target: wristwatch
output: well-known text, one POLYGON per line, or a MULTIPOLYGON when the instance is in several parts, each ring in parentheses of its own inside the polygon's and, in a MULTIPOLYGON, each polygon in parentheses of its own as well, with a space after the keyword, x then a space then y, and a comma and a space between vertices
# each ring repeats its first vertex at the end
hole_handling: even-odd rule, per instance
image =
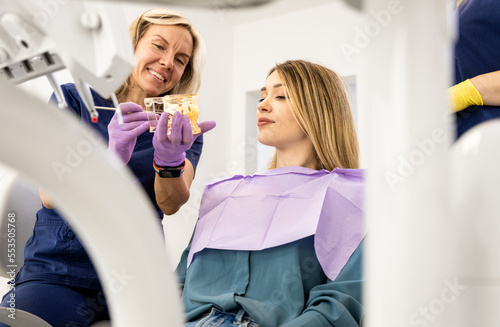
POLYGON ((180 177, 180 176, 184 170, 185 164, 185 160, 181 165, 173 167, 158 166, 153 159, 153 167, 157 174, 162 178, 175 178, 180 177))

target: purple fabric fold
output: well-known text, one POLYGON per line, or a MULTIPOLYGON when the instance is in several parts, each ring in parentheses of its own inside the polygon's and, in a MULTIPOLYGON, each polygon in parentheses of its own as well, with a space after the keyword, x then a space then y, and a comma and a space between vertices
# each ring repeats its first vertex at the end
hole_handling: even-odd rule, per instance
POLYGON ((255 251, 286 244, 315 234, 315 249, 320 263, 326 275, 333 281, 361 241, 364 235, 362 202, 363 194, 363 174, 362 170, 336 169, 331 172, 324 170, 318 171, 302 167, 293 166, 270 170, 247 176, 238 175, 231 178, 206 184, 200 207, 199 217, 187 261, 188 268, 196 254, 205 248, 231 250, 246 250, 255 251))

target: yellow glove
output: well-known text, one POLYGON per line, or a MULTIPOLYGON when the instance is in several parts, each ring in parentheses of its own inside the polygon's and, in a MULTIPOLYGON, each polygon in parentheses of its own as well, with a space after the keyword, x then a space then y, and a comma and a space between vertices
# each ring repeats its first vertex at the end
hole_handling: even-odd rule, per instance
POLYGON ((470 106, 476 105, 483 106, 483 100, 481 95, 470 80, 471 79, 467 79, 467 80, 456 85, 448 89, 451 104, 451 108, 453 112, 457 112, 462 110, 470 106))

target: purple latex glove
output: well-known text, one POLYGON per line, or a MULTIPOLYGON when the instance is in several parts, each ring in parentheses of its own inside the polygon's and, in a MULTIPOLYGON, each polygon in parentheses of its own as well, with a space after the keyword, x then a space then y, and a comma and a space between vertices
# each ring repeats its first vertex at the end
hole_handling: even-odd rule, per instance
POLYGON ((108 126, 109 142, 108 147, 108 151, 112 152, 118 156, 122 161, 123 163, 127 164, 130 159, 137 140, 137 136, 145 132, 149 127, 147 112, 143 112, 141 106, 131 102, 121 103, 120 108, 122 112, 123 120, 123 125, 119 125, 116 111, 108 126))
POLYGON ((188 115, 183 115, 179 112, 175 112, 172 117, 171 130, 170 136, 167 135, 169 115, 165 114, 161 115, 153 139, 153 145, 155 150, 154 155, 154 161, 158 166, 171 167, 175 167, 180 165, 184 162, 186 154, 185 153, 192 145, 196 138, 200 135, 214 128, 216 126, 215 121, 206 121, 198 124, 202 132, 193 135, 188 115))

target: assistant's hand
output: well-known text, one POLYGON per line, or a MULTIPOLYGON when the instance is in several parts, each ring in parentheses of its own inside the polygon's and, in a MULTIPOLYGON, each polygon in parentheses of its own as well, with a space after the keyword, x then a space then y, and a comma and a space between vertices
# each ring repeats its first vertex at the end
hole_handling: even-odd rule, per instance
POLYGON ((216 124, 215 121, 206 121, 197 125, 201 128, 201 132, 197 134, 192 134, 192 131, 189 118, 187 115, 183 115, 179 112, 175 112, 172 117, 170 137, 167 135, 169 115, 165 114, 161 115, 153 139, 153 145, 155 150, 154 155, 154 159, 157 166, 172 167, 181 165, 185 159, 185 152, 190 148, 197 137, 202 134, 214 128, 216 124))
POLYGON ((483 106, 483 100, 481 94, 469 78, 466 80, 448 89, 449 99, 451 104, 451 108, 453 112, 457 112, 474 105, 483 106))
POLYGON ((123 120, 123 125, 119 125, 118 122, 117 113, 114 114, 108 127, 109 140, 108 151, 112 152, 118 156, 122 161, 123 163, 127 164, 130 159, 137 140, 137 136, 145 132, 149 127, 147 112, 143 112, 141 106, 131 102, 121 103, 120 108, 122 112, 123 120))

